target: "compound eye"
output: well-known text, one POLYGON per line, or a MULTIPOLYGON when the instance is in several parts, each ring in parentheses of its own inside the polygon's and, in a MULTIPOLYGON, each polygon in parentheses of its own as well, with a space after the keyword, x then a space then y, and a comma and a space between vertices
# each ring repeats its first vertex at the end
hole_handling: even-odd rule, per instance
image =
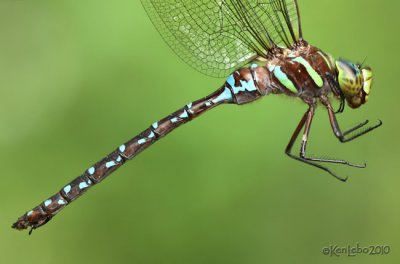
POLYGON ((336 65, 338 72, 338 78, 339 84, 343 92, 346 96, 352 96, 357 95, 362 88, 363 87, 362 76, 361 72, 357 65, 354 64, 346 61, 341 60, 337 60, 339 61, 336 61, 336 65))

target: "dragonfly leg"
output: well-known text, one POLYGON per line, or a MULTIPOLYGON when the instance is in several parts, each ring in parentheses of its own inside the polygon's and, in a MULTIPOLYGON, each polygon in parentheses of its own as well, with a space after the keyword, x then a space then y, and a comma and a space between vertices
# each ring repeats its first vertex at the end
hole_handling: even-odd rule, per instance
POLYGON ((326 75, 326 79, 327 79, 332 90, 337 97, 339 97, 340 101, 340 105, 337 111, 335 111, 335 114, 338 114, 343 113, 345 106, 345 99, 344 95, 337 82, 334 78, 330 73, 327 73, 326 75))
MULTIPOLYGON (((344 178, 337 175, 328 168, 324 166, 315 163, 310 159, 305 157, 305 151, 309 130, 312 120, 314 116, 315 108, 315 104, 309 104, 309 108, 303 116, 301 120, 295 130, 284 152, 290 157, 294 159, 305 163, 310 165, 321 169, 327 172, 336 178, 342 181, 346 181, 348 177, 344 178), (301 131, 305 125, 301 147, 300 153, 299 157, 291 153, 293 146, 301 131)), ((315 160, 318 161, 323 161, 321 160, 315 160)))
POLYGON ((321 98, 322 103, 327 107, 328 113, 330 121, 331 126, 336 137, 343 143, 348 142, 368 133, 373 130, 379 127, 383 124, 381 120, 379 120, 378 124, 371 126, 370 126, 363 130, 354 134, 353 136, 347 137, 346 136, 353 132, 355 132, 369 123, 369 119, 344 132, 341 132, 341 131, 336 118, 335 113, 328 99, 326 98, 321 98))
MULTIPOLYGON (((366 164, 365 163, 361 165, 357 164, 353 164, 345 160, 333 159, 322 158, 314 157, 308 157, 306 154, 306 148, 307 146, 310 129, 311 127, 312 117, 308 119, 307 119, 304 125, 304 131, 300 149, 300 157, 306 160, 317 162, 323 162, 339 164, 347 165, 352 167, 361 168, 365 168, 366 164)), ((312 111, 312 115, 314 114, 312 111)))

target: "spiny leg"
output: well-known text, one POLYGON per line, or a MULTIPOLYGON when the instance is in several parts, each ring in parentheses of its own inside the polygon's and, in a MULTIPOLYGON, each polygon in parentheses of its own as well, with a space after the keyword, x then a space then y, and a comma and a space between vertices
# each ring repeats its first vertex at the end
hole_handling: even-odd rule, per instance
POLYGON ((381 126, 383 123, 380 119, 378 123, 379 124, 373 125, 375 126, 370 126, 363 130, 350 137, 346 138, 347 135, 353 132, 358 130, 363 127, 369 123, 369 120, 367 120, 346 131, 342 133, 339 126, 336 118, 335 113, 328 99, 329 98, 322 97, 321 100, 322 102, 326 107, 327 108, 331 126, 336 137, 343 143, 348 142, 357 138, 372 131, 373 130, 381 126))
POLYGON ((338 96, 340 101, 340 105, 337 111, 334 112, 337 114, 343 113, 345 106, 345 98, 343 93, 339 86, 337 81, 335 81, 334 77, 329 73, 326 74, 326 79, 327 79, 329 83, 331 88, 336 96, 338 96))
POLYGON ((365 120, 365 121, 351 128, 343 133, 342 134, 343 136, 347 136, 346 135, 351 133, 364 126, 369 123, 369 120, 365 120))
MULTIPOLYGON (((384 123, 380 120, 377 121, 379 121, 377 125, 371 126, 364 130, 346 139, 345 136, 353 132, 369 123, 369 120, 367 120, 362 123, 342 133, 341 137, 339 139, 342 143, 348 142, 361 136, 368 133, 373 130, 381 126, 384 123)), ((335 126, 338 127, 338 124, 335 126)), ((337 122, 336 119, 335 121, 337 122)), ((340 133, 340 130, 339 131, 340 133)), ((336 132, 335 133, 336 135, 336 132)))
POLYGON ((352 167, 361 168, 365 168, 367 164, 358 165, 360 164, 353 164, 345 160, 332 159, 328 159, 313 157, 308 157, 306 154, 306 149, 308 141, 309 134, 311 126, 312 120, 314 114, 314 110, 313 110, 308 114, 312 114, 312 116, 306 120, 304 127, 304 131, 300 149, 300 157, 306 160, 318 162, 323 162, 339 164, 347 165, 352 167))
MULTIPOLYGON (((314 107, 316 106, 309 104, 309 108, 302 118, 295 130, 285 150, 285 153, 290 157, 294 159, 305 163, 321 169, 327 172, 336 178, 342 181, 346 181, 348 177, 344 178, 340 177, 333 172, 329 169, 328 168, 310 161, 300 156, 293 155, 291 152, 293 146, 295 142, 298 137, 301 130, 307 122, 307 124, 311 125, 311 122, 314 115, 314 107)), ((303 139, 306 138, 303 134, 303 139)))

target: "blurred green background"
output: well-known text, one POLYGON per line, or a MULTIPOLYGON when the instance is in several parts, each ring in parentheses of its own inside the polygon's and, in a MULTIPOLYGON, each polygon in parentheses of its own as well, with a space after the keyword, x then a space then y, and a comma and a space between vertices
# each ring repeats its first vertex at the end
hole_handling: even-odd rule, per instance
POLYGON ((218 108, 172 133, 126 165, 59 214, 45 226, 33 232, 33 236, 10 229, 11 224, 22 214, 55 192, 109 152, 159 119, 191 101, 209 94, 223 83, 224 79, 214 79, 200 74, 181 61, 163 41, 149 20, 139 1, 133 0, 40 1, 0 0, 0 148, 1 166, 0 263, 203 263, 397 263, 400 259, 399 212, 400 184, 398 143, 399 83, 399 1, 344 0, 328 1, 300 0, 305 40, 336 56, 361 63, 367 56, 366 64, 374 68, 375 78, 373 92, 367 105, 355 111, 348 108, 338 119, 344 129, 367 118, 374 122, 379 118, 385 123, 383 127, 351 143, 341 145, 332 134, 325 109, 319 108, 311 133, 309 153, 343 158, 355 162, 368 162, 368 167, 362 170, 341 166, 331 166, 338 174, 350 176, 348 183, 340 182, 323 172, 290 159, 282 153, 306 106, 300 102, 280 96, 270 96, 247 106, 226 106, 218 108), (391 247, 391 254, 383 256, 329 257, 321 253, 323 246, 354 246, 358 243, 362 246, 385 244, 391 247))

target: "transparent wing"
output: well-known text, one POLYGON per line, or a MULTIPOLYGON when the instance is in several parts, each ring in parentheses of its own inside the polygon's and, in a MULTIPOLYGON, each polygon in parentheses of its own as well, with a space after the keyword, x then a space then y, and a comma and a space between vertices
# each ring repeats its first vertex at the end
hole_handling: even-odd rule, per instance
POLYGON ((207 75, 218 77, 224 77, 235 69, 247 63, 256 56, 261 56, 265 57, 269 49, 277 45, 289 47, 301 36, 301 29, 298 8, 296 0, 141 0, 145 10, 162 37, 178 56, 195 69, 207 75))

